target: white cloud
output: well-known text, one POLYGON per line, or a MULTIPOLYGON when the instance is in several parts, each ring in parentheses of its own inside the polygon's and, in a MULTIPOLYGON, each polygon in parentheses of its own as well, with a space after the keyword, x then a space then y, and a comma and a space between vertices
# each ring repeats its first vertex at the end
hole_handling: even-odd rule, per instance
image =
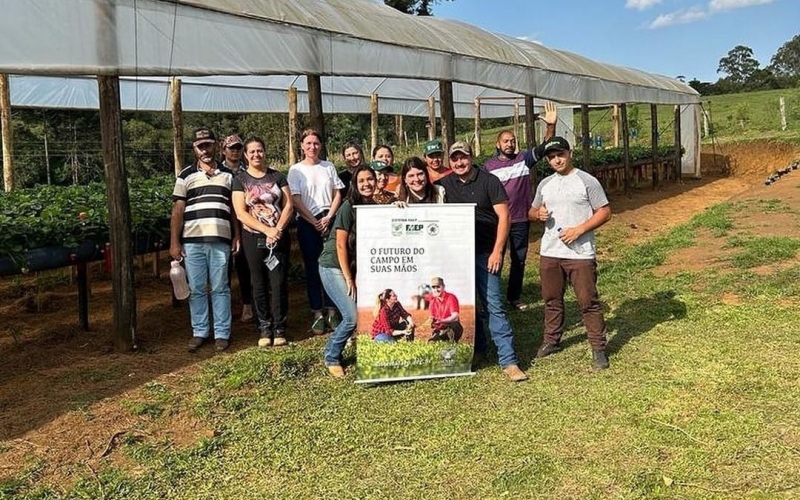
POLYGON ((708 17, 710 14, 699 7, 693 7, 666 14, 659 15, 649 26, 650 29, 655 29, 677 24, 685 24, 701 20, 708 17))
POLYGON ((772 3, 775 0, 711 0, 709 3, 709 12, 716 12, 736 9, 749 7, 759 5, 772 3))
POLYGON ((628 8, 633 8, 639 10, 643 10, 655 5, 661 3, 662 0, 627 0, 625 7, 628 8))
POLYGON ((516 38, 520 40, 538 44, 541 45, 542 43, 538 40, 532 37, 528 36, 517 36, 516 38))

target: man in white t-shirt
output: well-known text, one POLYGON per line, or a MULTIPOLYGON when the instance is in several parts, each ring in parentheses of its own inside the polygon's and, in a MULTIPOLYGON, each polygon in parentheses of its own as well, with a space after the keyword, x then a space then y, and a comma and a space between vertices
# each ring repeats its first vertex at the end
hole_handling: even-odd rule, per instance
POLYGON ((543 154, 555 172, 541 181, 538 186, 528 215, 530 220, 544 222, 545 226, 540 249, 540 276, 542 295, 545 305, 543 342, 537 352, 537 357, 545 357, 560 350, 560 342, 564 327, 564 296, 567 282, 572 284, 581 312, 588 339, 593 352, 592 366, 596 369, 605 369, 609 367, 606 351, 606 329, 596 285, 597 279, 597 269, 594 230, 610 220, 611 214, 608 200, 599 182, 591 175, 573 166, 570 143, 561 137, 552 137, 543 146, 543 154))

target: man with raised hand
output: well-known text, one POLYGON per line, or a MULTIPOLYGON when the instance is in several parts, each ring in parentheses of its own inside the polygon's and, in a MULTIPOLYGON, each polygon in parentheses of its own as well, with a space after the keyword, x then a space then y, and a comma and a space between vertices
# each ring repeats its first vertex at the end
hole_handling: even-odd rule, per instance
MULTIPOLYGON (((513 130, 504 130, 498 134, 496 145, 496 154, 484 163, 483 169, 499 178, 509 197, 509 209, 511 224, 509 237, 510 265, 506 298, 510 306, 520 310, 526 310, 529 305, 521 300, 525 265, 529 242, 530 223, 528 219, 528 211, 532 197, 531 184, 531 170, 542 157, 542 147, 517 152, 517 141, 513 130)), ((545 116, 539 116, 547 125, 543 143, 555 135, 557 116, 556 104, 548 101, 545 105, 545 116)))
POLYGON ((543 341, 537 352, 539 359, 561 350, 560 342, 565 326, 564 297, 567 281, 572 284, 593 354, 592 366, 596 369, 605 369, 610 366, 605 350, 607 341, 605 324, 596 284, 597 276, 595 237, 594 231, 612 217, 609 203, 600 183, 593 176, 573 166, 570 144, 563 137, 553 137, 543 145, 543 152, 554 173, 541 181, 538 186, 529 213, 529 219, 545 222, 545 229, 541 239, 540 260, 540 276, 542 295, 544 302, 544 328, 543 341))
POLYGON ((208 128, 200 127, 193 132, 193 149, 197 161, 184 168, 177 176, 173 193, 173 205, 170 227, 170 256, 177 261, 184 257, 190 290, 189 302, 193 335, 189 345, 189 352, 195 352, 211 335, 207 286, 210 285, 211 304, 213 311, 213 331, 216 349, 221 352, 228 349, 231 329, 231 296, 227 271, 232 248, 238 251, 239 233, 231 203, 233 173, 215 159, 216 141, 214 133, 208 128))
POLYGON ((504 374, 511 380, 517 382, 527 380, 527 376, 518 366, 513 344, 513 329, 507 317, 502 297, 500 273, 502 268, 503 254, 508 237, 510 222, 507 194, 497 177, 475 167, 472 162, 472 150, 468 143, 459 140, 449 148, 449 163, 453 173, 438 181, 445 188, 445 203, 475 203, 475 271, 477 294, 480 302, 475 330, 475 351, 478 358, 485 353, 487 345, 482 318, 488 315, 488 328, 498 353, 498 360, 504 374))

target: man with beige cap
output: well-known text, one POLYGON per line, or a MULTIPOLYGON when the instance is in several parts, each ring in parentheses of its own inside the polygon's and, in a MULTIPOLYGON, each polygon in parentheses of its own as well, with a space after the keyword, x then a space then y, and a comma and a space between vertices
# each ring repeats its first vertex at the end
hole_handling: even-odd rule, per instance
POLYGON ((429 341, 449 341, 458 342, 463 333, 463 327, 460 322, 460 308, 458 300, 454 294, 450 293, 445 290, 445 281, 440 277, 434 277, 431 281, 431 292, 430 311, 433 334, 429 341))
POLYGON ((508 205, 508 196, 500 180, 495 176, 475 167, 472 162, 472 150, 468 143, 459 140, 449 148, 449 161, 453 174, 442 178, 439 182, 445 189, 445 203, 475 203, 475 273, 477 294, 481 304, 476 324, 475 339, 475 350, 478 357, 484 353, 487 346, 483 323, 483 316, 488 316, 488 328, 492 339, 497 348, 498 360, 504 374, 514 382, 527 380, 527 376, 518 366, 513 344, 513 330, 505 311, 500 274, 502 268, 503 252, 509 236, 510 220, 508 205))

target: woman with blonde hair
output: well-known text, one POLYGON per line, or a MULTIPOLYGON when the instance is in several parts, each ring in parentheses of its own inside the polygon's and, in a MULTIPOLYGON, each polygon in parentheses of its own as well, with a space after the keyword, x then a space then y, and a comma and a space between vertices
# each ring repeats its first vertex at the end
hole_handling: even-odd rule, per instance
POLYGON ((377 295, 375 307, 373 311, 374 320, 372 328, 371 336, 374 341, 391 343, 396 341, 395 332, 402 332, 402 334, 407 341, 413 341, 415 327, 412 316, 403 307, 400 303, 397 294, 391 289, 386 289, 377 295))

